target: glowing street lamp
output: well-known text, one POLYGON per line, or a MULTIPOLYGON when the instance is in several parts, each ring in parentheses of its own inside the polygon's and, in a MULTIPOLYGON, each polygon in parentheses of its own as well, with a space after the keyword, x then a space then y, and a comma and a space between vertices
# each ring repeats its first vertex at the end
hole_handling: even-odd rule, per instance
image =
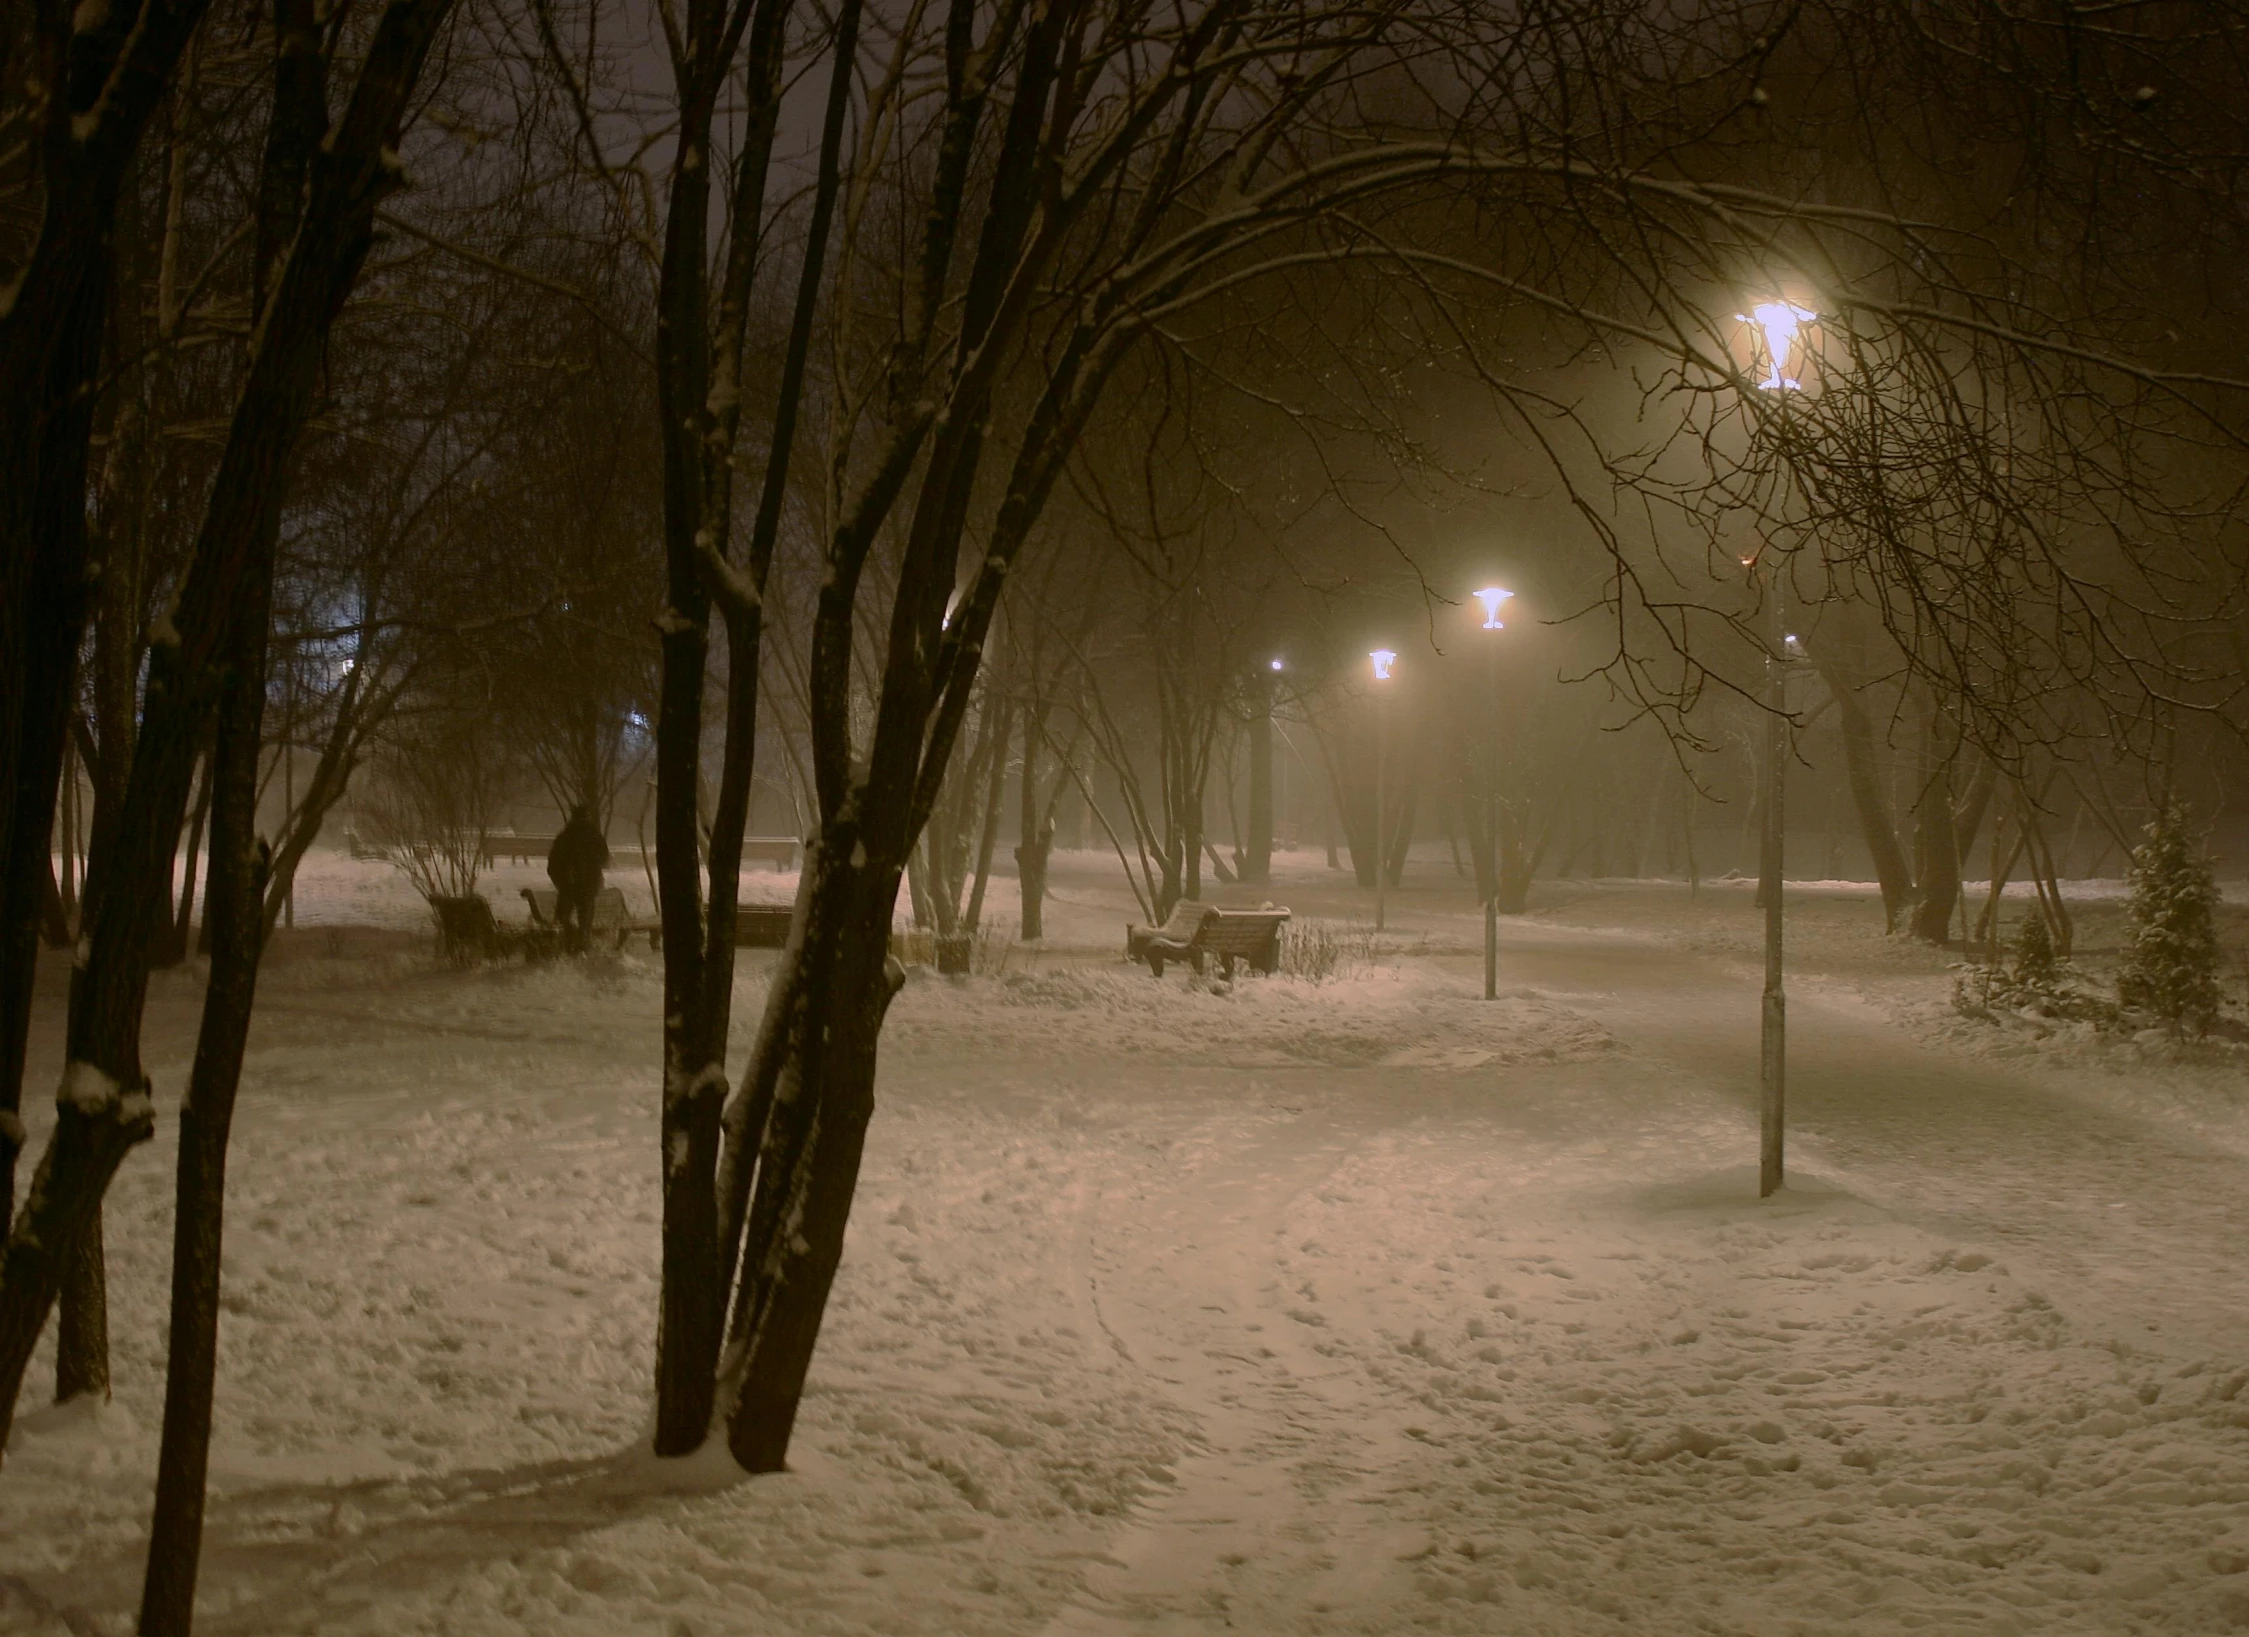
POLYGON ((1801 381, 1786 374, 1791 352, 1800 349, 1803 329, 1820 317, 1816 312, 1785 301, 1775 300, 1754 305, 1749 313, 1736 315, 1737 322, 1751 324, 1759 331, 1763 341, 1767 374, 1758 384, 1760 390, 1801 390, 1801 381))
MULTIPOLYGON (((1387 690, 1378 690, 1376 704, 1377 742, 1377 820, 1374 839, 1375 907, 1375 932, 1380 933, 1385 928, 1387 811, 1386 800, 1386 728, 1387 710, 1383 696, 1387 690)), ((1378 683, 1390 681, 1398 654, 1385 648, 1379 648, 1369 653, 1374 680, 1378 683)))
MULTIPOLYGON (((1496 642, 1487 644, 1489 711, 1486 746, 1485 815, 1484 854, 1488 876, 1484 910, 1484 993, 1486 1000, 1496 999, 1497 905, 1500 863, 1497 842, 1497 802, 1499 683, 1499 647, 1496 642)), ((1484 609, 1483 630, 1496 633, 1505 628, 1498 614, 1514 593, 1502 587, 1490 586, 1473 593, 1484 609)))

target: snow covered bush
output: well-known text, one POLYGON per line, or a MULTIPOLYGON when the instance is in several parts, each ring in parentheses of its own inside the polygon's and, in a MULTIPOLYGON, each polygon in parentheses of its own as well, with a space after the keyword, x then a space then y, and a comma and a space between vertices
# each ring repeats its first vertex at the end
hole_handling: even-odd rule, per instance
POLYGON ((2043 911, 2027 915, 2018 929, 2014 944, 2013 976, 2019 986, 2052 989, 2059 980, 2060 966, 2054 943, 2043 911))
POLYGON ((2077 987, 2069 968, 2059 959, 2045 915, 2035 911, 2022 922, 2013 941, 2012 969, 1999 962, 1971 969, 1954 980, 1953 1007, 1960 1014, 1994 1024, 2012 1017, 2035 1023, 2044 1020, 2083 1021, 2106 1027, 2116 1022, 2116 1008, 2101 996, 2077 987))
POLYGON ((2211 863, 2189 839, 2184 809, 2170 804, 2145 829, 2146 840, 2133 852, 2127 941, 2117 971, 2118 1000, 2123 1007, 2153 1014, 2176 1032, 2205 1033, 2219 1010, 2220 951, 2213 917, 2219 896, 2211 863))

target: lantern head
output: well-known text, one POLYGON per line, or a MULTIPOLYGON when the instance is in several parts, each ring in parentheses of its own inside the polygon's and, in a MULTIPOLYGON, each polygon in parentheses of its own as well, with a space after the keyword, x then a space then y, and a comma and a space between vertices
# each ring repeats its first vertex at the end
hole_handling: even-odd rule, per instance
POLYGON ((1771 301, 1755 305, 1748 314, 1736 314, 1737 321, 1753 325, 1762 336, 1767 374, 1758 384, 1761 390, 1801 390, 1801 381, 1786 374, 1791 352, 1800 348, 1803 328, 1819 318, 1816 312, 1785 301, 1771 301))

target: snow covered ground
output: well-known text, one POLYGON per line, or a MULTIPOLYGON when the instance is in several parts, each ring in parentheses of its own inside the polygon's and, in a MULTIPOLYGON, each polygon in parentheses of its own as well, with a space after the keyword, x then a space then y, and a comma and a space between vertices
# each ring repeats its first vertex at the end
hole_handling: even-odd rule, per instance
MULTIPOLYGON (((2234 1063, 1962 1032, 1944 1005, 1947 957, 1887 939, 1863 890, 1801 891, 1793 915, 1791 1186, 1764 1204, 1754 1190, 1755 919, 1741 887, 1542 886, 1533 917, 1505 924, 1501 1001, 1480 1000, 1479 921, 1446 867, 1418 862, 1381 960, 1330 981, 1152 979, 1114 957, 1131 906, 1111 859, 1065 857, 1047 947, 969 981, 915 976, 885 1031, 880 1109, 846 1259, 789 1475, 744 1482, 715 1459, 664 1467, 641 1456, 654 1294, 657 975, 648 957, 458 973, 432 962, 414 901, 382 867, 317 857, 268 970, 237 1124, 203 1631, 214 1633, 1521 1633, 2216 1633, 2249 1628, 2249 1082, 2234 1063)), ((22 1414, 0 1478, 0 1632, 128 1631, 159 1420, 169 1119, 110 1196, 115 1403, 22 1414)), ((184 1078, 198 991, 184 972, 158 981, 149 1031, 161 1112, 184 1078)), ((1371 906, 1301 853, 1262 896, 1341 921, 1371 906)), ((44 984, 34 1084, 52 1083, 59 984, 44 984)), ((751 1017, 768 956, 748 957, 737 1015, 751 1017)))

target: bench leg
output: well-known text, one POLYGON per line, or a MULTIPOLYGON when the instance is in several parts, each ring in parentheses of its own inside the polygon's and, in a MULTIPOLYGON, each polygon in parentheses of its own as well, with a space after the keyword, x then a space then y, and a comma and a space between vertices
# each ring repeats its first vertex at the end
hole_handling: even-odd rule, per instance
POLYGON ((1193 952, 1190 958, 1194 972, 1199 976, 1205 974, 1206 966, 1205 956, 1202 951, 1198 950, 1193 952))
POLYGON ((1164 958, 1161 954, 1151 953, 1147 958, 1152 975, 1158 978, 1162 977, 1165 964, 1164 958))
POLYGON ((1231 982, 1234 975, 1235 956, 1228 954, 1221 957, 1221 976, 1226 981, 1231 982))

